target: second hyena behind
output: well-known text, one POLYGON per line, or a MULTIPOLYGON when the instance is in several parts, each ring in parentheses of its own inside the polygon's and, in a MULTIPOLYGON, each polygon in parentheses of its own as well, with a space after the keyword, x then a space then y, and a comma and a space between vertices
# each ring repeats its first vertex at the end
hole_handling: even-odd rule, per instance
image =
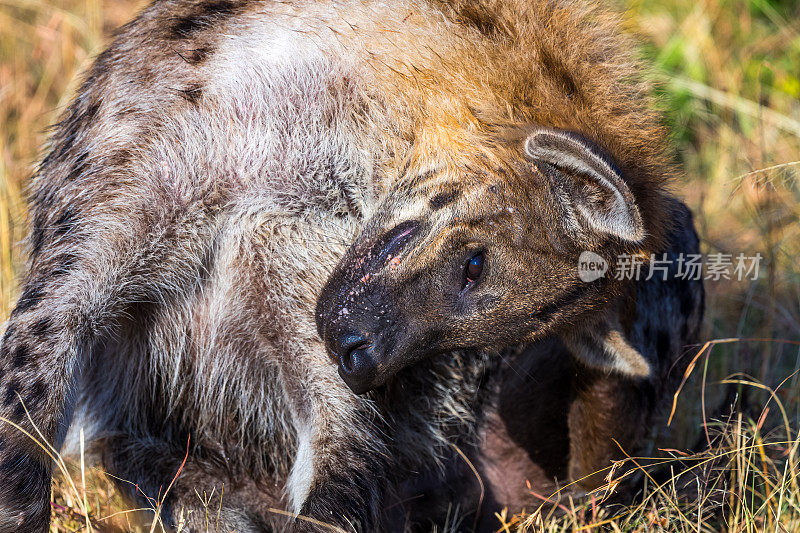
MULTIPOLYGON (((110 48, 98 57, 59 124, 33 181, 29 266, 23 291, 2 338, 0 415, 58 449, 68 449, 80 428, 105 468, 152 498, 168 485, 187 453, 189 457, 162 509, 163 520, 205 531, 207 507, 219 510, 219 530, 258 531, 276 523, 276 506, 303 514, 293 528, 314 530, 319 522, 371 531, 378 528, 390 484, 433 461, 451 439, 466 432, 489 354, 443 350, 508 345, 559 333, 589 366, 640 377, 653 374, 653 364, 629 344, 612 306, 626 291, 615 281, 578 285, 574 272, 576 251, 582 248, 606 255, 659 251, 672 217, 664 187, 670 173, 661 153, 663 137, 612 16, 578 2, 401 0, 388 3, 338 1, 158 0, 119 32, 110 48), (397 286, 425 291, 411 298, 397 286), (491 291, 463 291, 477 282, 491 291)), ((3 422, 0 440, 0 531, 44 531, 48 525, 51 458, 27 434, 3 422)))

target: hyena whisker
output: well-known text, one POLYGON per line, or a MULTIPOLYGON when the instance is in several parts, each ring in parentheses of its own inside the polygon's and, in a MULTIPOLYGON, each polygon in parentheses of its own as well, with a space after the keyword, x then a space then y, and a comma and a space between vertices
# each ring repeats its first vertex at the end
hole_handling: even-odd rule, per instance
POLYGON ((511 369, 518 378, 530 380, 533 382, 537 382, 539 378, 533 375, 528 371, 523 369, 522 374, 520 371, 520 366, 511 361, 504 355, 502 351, 498 351, 496 355, 499 357, 502 362, 506 367, 511 369))

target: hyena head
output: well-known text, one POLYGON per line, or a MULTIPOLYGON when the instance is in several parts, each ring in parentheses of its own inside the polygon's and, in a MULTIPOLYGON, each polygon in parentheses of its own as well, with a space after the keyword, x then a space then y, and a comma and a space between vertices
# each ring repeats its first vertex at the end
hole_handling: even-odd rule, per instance
POLYGON ((616 325, 589 319, 620 293, 620 282, 607 275, 587 284, 578 275, 579 254, 589 250, 610 261, 620 253, 640 251, 648 235, 639 204, 611 155, 586 137, 574 132, 533 126, 496 140, 466 163, 408 173, 396 182, 335 269, 318 299, 316 318, 318 329, 344 380, 355 393, 362 393, 380 385, 407 365, 433 354, 459 349, 494 349, 531 340, 565 329, 591 327, 599 332, 600 351, 612 358, 602 364, 632 374, 647 375, 649 365, 618 336, 616 325))

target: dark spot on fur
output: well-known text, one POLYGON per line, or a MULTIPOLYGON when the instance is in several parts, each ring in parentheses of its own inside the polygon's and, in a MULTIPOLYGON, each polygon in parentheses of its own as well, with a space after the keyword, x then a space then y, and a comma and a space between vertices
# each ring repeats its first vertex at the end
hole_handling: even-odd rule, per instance
POLYGON ((81 100, 78 100, 73 108, 72 113, 64 120, 57 125, 57 137, 59 141, 56 149, 50 154, 54 153, 53 160, 60 161, 64 159, 68 152, 75 144, 80 133, 88 127, 97 117, 101 104, 97 101, 91 101, 81 110, 81 100))
POLYGON ((27 420, 28 417, 26 411, 26 407, 20 400, 16 405, 12 413, 13 420, 18 421, 22 421, 27 420))
POLYGON ((13 353, 13 358, 12 363, 14 367, 19 368, 25 366, 30 362, 29 353, 29 349, 27 345, 21 343, 16 349, 13 353))
POLYGON ((114 151, 108 156, 104 162, 106 166, 118 168, 126 166, 132 158, 132 154, 130 150, 126 149, 119 149, 114 151))
POLYGON ((423 186, 425 182, 439 175, 441 169, 430 169, 425 171, 424 171, 417 174, 412 178, 402 184, 402 191, 412 191, 418 188, 423 186))
MULTIPOLYGON (((74 150, 81 134, 88 126, 94 122, 99 112, 101 104, 100 100, 92 100, 87 103, 85 98, 79 98, 70 108, 66 117, 54 127, 55 134, 53 138, 54 143, 53 148, 43 160, 39 168, 41 172, 45 171, 65 160, 69 157, 70 151, 74 150)), ((84 150, 75 156, 74 163, 66 177, 68 181, 78 176, 86 163, 84 150)))
POLYGON ((43 225, 38 214, 38 212, 34 219, 31 235, 31 254, 32 258, 36 258, 40 254, 44 239, 44 234, 43 225))
POLYGON ((62 276, 70 271, 73 267, 78 258, 73 253, 65 253, 56 257, 54 260, 56 264, 55 268, 52 270, 51 275, 53 278, 62 276))
POLYGON ((54 278, 58 276, 52 269, 44 270, 44 273, 38 278, 38 282, 42 285, 46 285, 54 278))
POLYGON ((457 198, 459 192, 451 190, 451 191, 442 192, 437 194, 430 199, 429 204, 432 210, 436 211, 454 202, 457 198))
POLYGON ((8 385, 3 399, 4 405, 9 406, 18 400, 17 393, 21 392, 20 389, 19 383, 16 379, 12 379, 8 385))
POLYGON ((190 61, 195 64, 200 62, 205 61, 212 51, 210 47, 202 47, 190 51, 189 58, 190 61))
POLYGON ((14 311, 15 314, 22 313, 38 305, 44 295, 44 290, 41 284, 37 283, 29 283, 23 292, 18 301, 14 311))
POLYGON ((69 232, 74 227, 75 221, 75 212, 71 206, 67 206, 58 217, 54 223, 54 236, 61 236, 69 232))
POLYGON ((243 6, 244 2, 235 2, 231 0, 211 0, 198 5, 194 11, 184 16, 177 18, 171 28, 170 35, 176 39, 182 39, 187 38, 218 21, 233 14, 243 6))
POLYGON ((580 94, 578 86, 570 71, 565 67, 555 55, 545 48, 540 48, 541 61, 546 71, 549 72, 552 78, 562 91, 567 98, 572 99, 580 99, 580 94))
POLYGON ((27 403, 30 407, 31 405, 36 406, 40 405, 46 397, 47 392, 48 388, 47 384, 44 379, 40 378, 34 382, 26 398, 27 403))
POLYGON ((191 36, 191 34, 197 31, 209 23, 200 16, 191 15, 186 17, 181 18, 172 26, 172 32, 176 38, 185 38, 191 36))
POLYGON ((199 85, 195 85, 182 89, 178 89, 177 92, 188 102, 193 105, 197 105, 199 101, 202 96, 202 87, 199 85))
POLYGON ((52 321, 49 317, 45 317, 34 322, 30 327, 30 331, 35 335, 41 337, 49 332, 52 324, 52 321))
POLYGON ((457 18, 458 22, 472 26, 482 34, 488 36, 507 33, 502 22, 495 13, 493 13, 485 6, 481 6, 476 3, 465 2, 457 18))
POLYGON ((188 63, 195 65, 205 61, 212 51, 211 47, 204 46, 191 49, 179 55, 188 63))
POLYGON ((88 151, 83 151, 76 156, 76 157, 69 172, 66 177, 66 181, 73 181, 80 177, 84 172, 88 166, 87 160, 88 156, 88 151))
POLYGON ((96 117, 99 111, 100 107, 100 101, 95 100, 90 102, 82 116, 83 122, 89 122, 93 121, 96 117))

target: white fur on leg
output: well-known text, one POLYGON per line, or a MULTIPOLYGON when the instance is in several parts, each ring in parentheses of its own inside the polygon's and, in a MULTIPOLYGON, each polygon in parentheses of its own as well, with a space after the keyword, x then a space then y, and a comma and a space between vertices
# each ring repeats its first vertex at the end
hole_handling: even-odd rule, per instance
POLYGON ((298 443, 296 457, 286 486, 286 490, 290 499, 294 512, 299 513, 309 493, 313 479, 314 473, 314 463, 312 439, 313 435, 313 431, 311 425, 304 425, 298 429, 298 443))

